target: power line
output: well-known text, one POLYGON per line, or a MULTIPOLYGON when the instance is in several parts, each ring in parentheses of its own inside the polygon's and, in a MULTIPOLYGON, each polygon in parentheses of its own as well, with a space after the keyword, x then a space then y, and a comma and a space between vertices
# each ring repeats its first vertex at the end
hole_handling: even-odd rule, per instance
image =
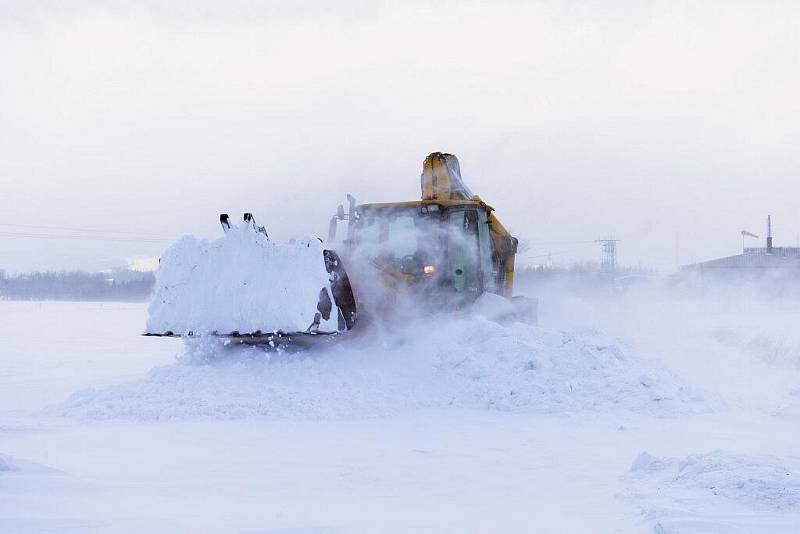
POLYGON ((132 237, 128 238, 119 236, 89 236, 73 235, 41 234, 19 233, 4 232, 0 231, 0 237, 11 238, 34 239, 46 239, 59 240, 66 239, 71 240, 94 241, 122 242, 125 243, 162 243, 171 241, 171 239, 165 238, 136 238, 132 237))
POLYGON ((50 230, 80 232, 114 234, 119 234, 137 236, 146 236, 164 238, 168 238, 169 236, 162 234, 146 232, 142 232, 115 230, 88 228, 67 227, 59 226, 31 225, 27 224, 0 223, 0 226, 6 227, 50 230))
MULTIPOLYGON (((597 242, 593 241, 554 241, 552 242, 526 243, 524 244, 531 245, 562 244, 570 244, 593 245, 597 242)), ((586 249, 582 246, 580 247, 571 247, 568 249, 563 249, 559 251, 538 254, 532 257, 541 257, 553 254, 559 254, 586 249)), ((535 252, 531 250, 518 255, 525 259, 535 252)))
POLYGON ((528 260, 534 259, 551 256, 560 255, 566 254, 586 249, 583 247, 579 247, 577 248, 573 248, 552 252, 542 254, 532 255, 525 254, 521 255, 523 259, 528 260))
POLYGON ((591 244, 596 242, 594 241, 561 241, 539 242, 528 242, 524 242, 529 245, 549 245, 572 244, 591 244))

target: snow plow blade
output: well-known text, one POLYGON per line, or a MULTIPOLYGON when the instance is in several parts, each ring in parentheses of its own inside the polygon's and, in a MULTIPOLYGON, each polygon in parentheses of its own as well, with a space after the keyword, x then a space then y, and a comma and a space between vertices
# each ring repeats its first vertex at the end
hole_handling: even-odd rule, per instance
MULTIPOLYGON (((235 346, 242 345, 266 346, 273 349, 284 349, 292 352, 305 349, 318 348, 332 342, 340 333, 307 333, 285 334, 280 332, 265 334, 260 333, 244 334, 234 333, 222 334, 214 332, 202 336, 224 341, 225 345, 235 346)), ((200 335, 190 334, 180 335, 169 332, 163 333, 153 333, 147 332, 142 335, 149 337, 186 338, 200 337, 200 335)))
POLYGON ((316 238, 280 243, 272 242, 250 217, 242 226, 231 226, 225 217, 225 235, 213 242, 185 237, 171 246, 161 257, 153 300, 150 304, 145 336, 185 337, 215 336, 228 338, 239 343, 276 345, 347 332, 354 326, 357 317, 354 297, 344 266, 335 251, 324 249, 322 242, 316 238))

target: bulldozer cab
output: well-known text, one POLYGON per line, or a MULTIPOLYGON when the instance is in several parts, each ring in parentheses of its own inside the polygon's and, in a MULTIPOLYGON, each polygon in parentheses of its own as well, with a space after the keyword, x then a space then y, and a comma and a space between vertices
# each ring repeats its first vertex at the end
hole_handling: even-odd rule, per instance
POLYGON ((407 289, 421 293, 424 299, 452 302, 457 305, 474 300, 483 293, 494 293, 511 298, 517 241, 493 214, 493 208, 471 193, 462 180, 458 159, 449 153, 433 152, 424 161, 420 178, 421 199, 404 202, 357 204, 354 197, 348 195, 349 207, 347 213, 341 204, 330 222, 329 240, 334 243, 339 222, 347 222, 347 235, 337 248, 348 268, 356 272, 352 279, 360 281, 353 286, 356 293, 366 293, 356 286, 369 286, 364 281, 377 271, 383 286, 396 290, 407 289))
POLYGON ((443 203, 419 201, 412 203, 363 205, 358 207, 358 218, 352 225, 349 242, 350 257, 362 263, 367 262, 381 271, 384 283, 390 287, 413 286, 426 292, 431 291, 453 293, 461 300, 471 301, 484 292, 496 292, 496 268, 493 261, 495 256, 490 235, 487 209, 475 201, 443 203))

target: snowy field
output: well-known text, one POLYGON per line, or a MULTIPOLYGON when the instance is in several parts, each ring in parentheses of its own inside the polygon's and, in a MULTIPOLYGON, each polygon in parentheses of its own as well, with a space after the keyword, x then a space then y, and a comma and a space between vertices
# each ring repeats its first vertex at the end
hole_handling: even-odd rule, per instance
POLYGON ((500 325, 478 315, 426 322, 307 354, 279 355, 139 336, 148 317, 145 304, 0 302, 0 532, 262 532, 284 533, 429 532, 767 533, 800 531, 800 306, 755 301, 742 297, 703 299, 640 293, 595 300, 550 296, 542 298, 540 326, 500 325))

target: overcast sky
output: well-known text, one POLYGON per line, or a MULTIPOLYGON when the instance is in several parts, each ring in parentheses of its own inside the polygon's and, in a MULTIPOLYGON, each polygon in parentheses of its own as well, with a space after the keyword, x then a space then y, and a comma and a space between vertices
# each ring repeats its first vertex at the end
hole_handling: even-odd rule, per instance
POLYGON ((218 234, 217 213, 251 211, 276 237, 325 233, 328 219, 348 191, 364 202, 417 199, 421 163, 426 154, 437 149, 458 154, 468 187, 495 206, 500 219, 531 246, 523 263, 599 259, 599 246, 582 242, 609 235, 620 239, 620 261, 669 269, 680 263, 738 253, 742 228, 763 235, 766 214, 773 214, 776 244, 796 245, 800 237, 800 36, 800 3, 759 1, 503 2, 366 3, 330 2, 186 2, 182 9, 173 2, 72 2, 68 4, 0 1, 0 269, 106 268, 132 257, 157 256, 171 240, 187 232, 212 238, 218 234))

